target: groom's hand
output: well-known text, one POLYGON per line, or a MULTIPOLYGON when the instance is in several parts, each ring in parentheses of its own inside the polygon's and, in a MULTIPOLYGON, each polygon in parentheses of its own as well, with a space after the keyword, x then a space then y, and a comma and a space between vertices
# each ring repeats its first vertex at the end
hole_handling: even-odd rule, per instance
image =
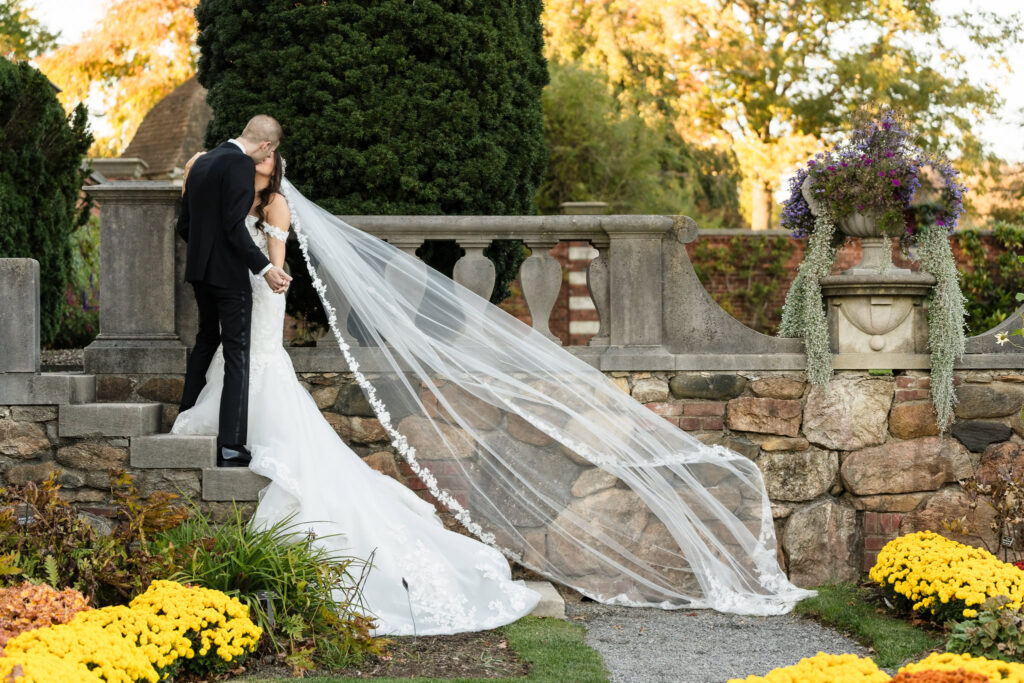
POLYGON ((286 291, 292 278, 281 268, 274 266, 263 275, 268 284, 275 293, 282 293, 286 291))

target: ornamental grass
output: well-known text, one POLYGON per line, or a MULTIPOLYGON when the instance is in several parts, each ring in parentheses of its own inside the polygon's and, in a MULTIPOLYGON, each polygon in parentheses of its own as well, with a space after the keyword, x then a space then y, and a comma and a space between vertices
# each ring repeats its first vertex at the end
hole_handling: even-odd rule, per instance
POLYGON ((0 663, 0 681, 15 683, 40 683, 56 681, 112 682, 162 681, 182 670, 206 673, 225 671, 238 664, 255 649, 262 632, 249 618, 247 606, 221 592, 167 581, 154 581, 146 592, 138 596, 127 606, 116 606, 78 612, 68 623, 27 631, 9 640, 0 663))
POLYGON ((976 617, 980 606, 990 597, 1006 596, 1008 608, 1019 609, 1024 602, 1024 574, 1011 564, 1003 562, 986 550, 952 541, 932 532, 917 532, 900 537, 887 543, 879 553, 877 561, 869 573, 869 578, 879 584, 887 598, 898 608, 911 610, 927 616, 937 623, 976 617))
POLYGON ((920 661, 900 668, 895 678, 880 670, 872 660, 851 654, 834 655, 820 652, 813 657, 803 659, 796 665, 774 669, 764 676, 750 676, 744 679, 731 679, 728 683, 952 683, 981 683, 985 681, 997 681, 1007 683, 1024 683, 1024 664, 1009 663, 971 656, 967 654, 935 653, 920 661))

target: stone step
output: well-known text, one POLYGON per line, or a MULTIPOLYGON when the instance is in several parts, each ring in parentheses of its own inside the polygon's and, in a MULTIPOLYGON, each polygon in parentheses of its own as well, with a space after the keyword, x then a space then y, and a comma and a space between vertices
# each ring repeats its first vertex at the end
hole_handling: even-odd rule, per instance
POLYGON ((562 597, 550 582, 546 581, 525 581, 525 586, 541 594, 541 599, 537 605, 531 613, 532 616, 543 617, 549 617, 561 619, 567 619, 565 612, 565 604, 562 597))
POLYGON ((214 468, 216 464, 216 436, 210 436, 157 434, 150 436, 140 436, 132 438, 130 444, 130 463, 134 468, 160 468, 199 469, 214 468))
POLYGON ((77 405, 63 405, 59 407, 58 423, 59 437, 86 437, 90 436, 133 437, 155 434, 160 430, 162 405, 154 403, 90 403, 77 405))
POLYGON ((256 501, 261 490, 270 483, 270 480, 251 471, 247 468, 237 468, 233 467, 219 468, 215 467, 203 469, 202 486, 202 499, 208 501, 256 501))
POLYGON ((95 401, 95 376, 75 373, 0 373, 0 405, 54 405, 90 403, 95 401))

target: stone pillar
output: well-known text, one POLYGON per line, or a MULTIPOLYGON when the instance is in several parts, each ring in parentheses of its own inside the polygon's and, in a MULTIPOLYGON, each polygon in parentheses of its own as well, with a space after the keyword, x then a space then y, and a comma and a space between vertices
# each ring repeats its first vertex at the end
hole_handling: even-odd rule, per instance
POLYGON ((36 260, 25 258, 5 258, 0 260, 0 317, 0 373, 37 373, 40 369, 40 285, 39 265, 36 260))
POLYGON ((561 344, 561 340, 550 331, 549 320, 553 308, 558 296, 562 282, 562 268, 556 259, 549 254, 550 250, 557 244, 557 240, 541 239, 531 239, 526 242, 532 253, 522 264, 520 271, 522 291, 531 315, 533 328, 552 341, 561 344))
POLYGON ((179 337, 177 301, 183 297, 183 289, 177 288, 176 255, 180 241, 175 231, 181 189, 167 182, 125 181, 108 183, 84 188, 101 206, 101 249, 100 331, 95 341, 84 350, 85 370, 90 373, 107 374, 184 373, 187 349, 179 337))
POLYGON ((628 347, 635 353, 663 352, 662 293, 664 274, 662 266, 662 238, 674 225, 671 218, 660 216, 634 216, 629 224, 603 222, 609 238, 609 333, 611 346, 628 347))

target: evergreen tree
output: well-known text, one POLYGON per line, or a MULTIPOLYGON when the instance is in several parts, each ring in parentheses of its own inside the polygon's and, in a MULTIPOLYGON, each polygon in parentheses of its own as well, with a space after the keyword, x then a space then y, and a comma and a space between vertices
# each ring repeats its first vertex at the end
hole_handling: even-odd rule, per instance
POLYGON ((87 127, 87 112, 80 104, 68 118, 56 95, 56 89, 48 79, 26 62, 13 62, 0 58, 0 166, 0 258, 34 258, 40 263, 41 339, 47 345, 56 333, 65 310, 64 293, 71 266, 70 238, 72 231, 88 219, 88 205, 79 208, 80 189, 86 178, 80 164, 93 139, 87 127))
MULTIPOLYGON (((288 177, 310 198, 337 214, 535 214, 534 196, 546 168, 541 92, 548 78, 542 51, 541 0, 329 0, 269 0, 255 11, 248 0, 202 0, 197 8, 200 82, 209 90, 208 101, 216 114, 205 139, 209 147, 239 133, 250 115, 264 112, 280 120, 286 134, 280 149, 288 161, 288 177)), ((505 298, 522 256, 520 244, 491 247, 500 274, 493 299, 505 298)), ((436 251, 428 262, 445 269, 436 251)))

